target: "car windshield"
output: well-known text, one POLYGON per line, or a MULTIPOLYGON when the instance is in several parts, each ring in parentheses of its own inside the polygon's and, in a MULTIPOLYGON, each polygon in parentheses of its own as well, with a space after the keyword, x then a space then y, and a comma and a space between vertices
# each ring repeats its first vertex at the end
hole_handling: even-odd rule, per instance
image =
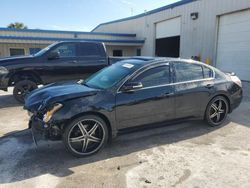
POLYGON ((107 89, 113 86, 124 78, 130 74, 136 69, 137 65, 135 65, 131 63, 127 63, 117 62, 117 63, 103 69, 91 76, 86 80, 83 84, 89 87, 91 87, 101 89, 107 89))
POLYGON ((33 55, 36 56, 40 56, 47 52, 49 50, 58 43, 54 43, 42 49, 33 55))

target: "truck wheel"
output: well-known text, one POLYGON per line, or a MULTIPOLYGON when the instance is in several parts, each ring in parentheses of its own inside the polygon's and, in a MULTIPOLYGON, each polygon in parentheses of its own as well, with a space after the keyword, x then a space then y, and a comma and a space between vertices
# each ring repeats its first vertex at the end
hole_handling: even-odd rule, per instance
POLYGON ((102 148, 104 147, 108 140, 108 129, 106 123, 102 119, 97 116, 91 115, 85 115, 75 120, 68 125, 65 130, 63 134, 63 141, 66 148, 71 154, 77 157, 83 157, 91 155, 97 152, 102 148))
POLYGON ((31 92, 33 90, 37 88, 37 84, 35 82, 28 80, 23 80, 18 82, 17 82, 14 87, 13 93, 14 97, 18 102, 23 103, 24 103, 25 96, 31 92))

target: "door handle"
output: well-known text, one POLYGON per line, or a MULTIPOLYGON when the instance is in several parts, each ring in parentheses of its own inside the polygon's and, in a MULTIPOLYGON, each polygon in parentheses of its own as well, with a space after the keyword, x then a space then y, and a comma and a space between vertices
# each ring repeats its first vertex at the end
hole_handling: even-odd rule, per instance
POLYGON ((171 93, 168 92, 164 94, 163 93, 163 97, 169 97, 173 95, 175 94, 173 93, 169 92, 171 93))
POLYGON ((214 84, 207 84, 205 87, 209 89, 213 88, 214 86, 214 84))

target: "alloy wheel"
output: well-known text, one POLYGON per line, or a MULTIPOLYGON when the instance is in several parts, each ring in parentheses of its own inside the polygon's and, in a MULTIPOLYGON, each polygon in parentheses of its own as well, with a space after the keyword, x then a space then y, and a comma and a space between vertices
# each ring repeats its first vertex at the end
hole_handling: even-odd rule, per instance
POLYGON ((219 123, 223 122, 226 117, 228 109, 227 103, 222 99, 218 99, 216 100, 211 104, 209 113, 209 117, 212 122, 212 123, 217 124, 221 124, 219 123))
POLYGON ((105 137, 105 132, 104 128, 102 124, 96 120, 92 119, 86 119, 78 122, 74 125, 72 127, 69 132, 68 137, 68 144, 71 150, 77 154, 82 155, 89 155, 96 152, 97 151, 102 147, 105 137))

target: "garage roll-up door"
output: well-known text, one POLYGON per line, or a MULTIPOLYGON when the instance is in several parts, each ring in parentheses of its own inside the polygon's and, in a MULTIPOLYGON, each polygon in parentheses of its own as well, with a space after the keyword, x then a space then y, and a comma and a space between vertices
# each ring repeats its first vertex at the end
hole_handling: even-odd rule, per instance
POLYGON ((180 43, 181 22, 181 18, 179 17, 177 18, 175 18, 156 23, 156 47, 155 52, 156 56, 173 57, 179 57, 180 43))
POLYGON ((250 81, 250 10, 246 10, 244 11, 238 12, 221 16, 219 22, 218 40, 217 49, 217 59, 216 64, 218 68, 224 71, 230 71, 234 72, 243 80, 250 81))
POLYGON ((156 24, 156 39, 164 38, 168 37, 179 36, 180 34, 181 20, 179 16, 178 18, 176 18, 160 22, 156 24))

